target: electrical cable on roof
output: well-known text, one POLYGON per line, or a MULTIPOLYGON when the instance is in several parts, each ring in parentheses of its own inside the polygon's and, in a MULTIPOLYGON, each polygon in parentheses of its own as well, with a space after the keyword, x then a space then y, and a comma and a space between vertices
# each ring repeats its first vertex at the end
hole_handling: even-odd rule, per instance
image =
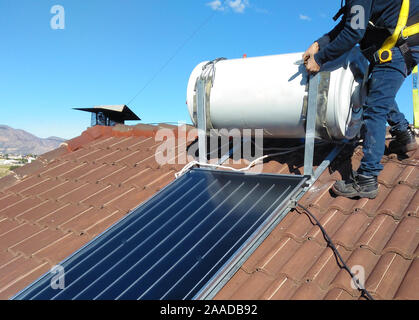
POLYGON ((262 161, 268 158, 291 153, 295 151, 296 150, 291 150, 278 153, 263 156, 253 161, 246 167, 239 169, 234 168, 222 165, 214 164, 203 163, 198 161, 193 161, 187 164, 182 170, 175 174, 176 179, 177 179, 183 175, 192 168, 197 165, 198 166, 203 167, 214 168, 230 170, 236 172, 244 172, 249 170, 261 161, 262 161))
POLYGON ((328 234, 327 233, 322 225, 316 217, 306 208, 302 205, 301 204, 297 204, 297 206, 304 210, 304 212, 316 222, 316 224, 320 229, 327 243, 328 247, 330 247, 339 261, 340 261, 342 265, 340 267, 346 270, 349 274, 353 280, 353 281, 357 287, 357 289, 361 292, 362 296, 366 297, 369 300, 374 300, 374 299, 368 291, 367 289, 363 288, 360 283, 359 279, 354 275, 345 262, 328 234))
MULTIPOLYGON (((268 151, 282 151, 277 153, 265 155, 253 161, 246 167, 239 169, 234 168, 222 165, 214 164, 203 163, 198 161, 193 161, 189 163, 180 171, 175 174, 176 180, 183 175, 189 170, 195 166, 205 167, 219 169, 223 169, 230 170, 236 172, 244 172, 249 170, 260 162, 266 159, 282 155, 285 155, 296 151, 305 148, 305 144, 293 147, 283 148, 263 148, 263 150, 268 151)), ((328 142, 320 142, 315 144, 318 146, 328 144, 328 142)), ((261 148, 252 141, 256 148, 261 148)))

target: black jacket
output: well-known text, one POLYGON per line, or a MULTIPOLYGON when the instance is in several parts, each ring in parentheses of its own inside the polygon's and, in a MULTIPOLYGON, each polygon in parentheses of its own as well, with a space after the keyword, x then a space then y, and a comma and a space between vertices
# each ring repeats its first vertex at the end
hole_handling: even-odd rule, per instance
MULTIPOLYGON (((343 54, 350 50, 364 39, 366 32, 366 28, 361 29, 352 27, 354 20, 357 26, 363 25, 367 27, 370 20, 376 27, 387 29, 395 29, 399 18, 401 8, 402 0, 347 0, 345 12, 341 22, 331 31, 318 40, 320 51, 314 57, 317 63, 321 65, 326 62, 334 60, 338 58, 343 54), (359 14, 359 7, 355 6, 361 6, 365 13, 363 22, 356 19, 363 16, 359 14)), ((410 9, 409 18, 419 13, 419 0, 410 0, 410 9)), ((377 43, 383 40, 377 36, 377 43)))

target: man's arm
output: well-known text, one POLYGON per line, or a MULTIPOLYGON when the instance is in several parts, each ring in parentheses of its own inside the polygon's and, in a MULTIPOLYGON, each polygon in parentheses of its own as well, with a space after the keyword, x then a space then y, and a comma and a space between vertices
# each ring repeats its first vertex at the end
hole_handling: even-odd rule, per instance
POLYGON ((320 51, 313 56, 319 66, 329 61, 335 60, 345 53, 350 50, 363 39, 370 17, 372 9, 372 0, 348 0, 347 5, 346 12, 341 22, 330 32, 318 40, 320 51), (359 6, 363 8, 364 13, 360 13, 355 6, 359 6), (364 18, 364 21, 356 21, 362 18, 364 18), (366 27, 364 28, 359 28, 360 25, 366 27))
POLYGON ((331 41, 333 41, 344 28, 346 21, 346 14, 345 14, 339 24, 335 26, 335 28, 331 31, 320 38, 316 41, 314 42, 317 42, 320 48, 320 50, 324 49, 331 41))

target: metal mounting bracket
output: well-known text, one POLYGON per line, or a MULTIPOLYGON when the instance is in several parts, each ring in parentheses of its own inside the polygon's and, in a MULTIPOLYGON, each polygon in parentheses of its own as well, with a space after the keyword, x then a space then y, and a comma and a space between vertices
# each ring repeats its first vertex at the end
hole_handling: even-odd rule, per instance
POLYGON ((197 95, 196 93, 197 100, 197 119, 198 135, 199 157, 199 163, 207 163, 207 130, 206 107, 206 90, 207 80, 201 77, 197 80, 197 95))
POLYGON ((309 77, 309 83, 308 102, 306 124, 305 150, 304 161, 304 175, 307 176, 314 177, 313 163, 314 157, 314 150, 316 127, 316 122, 318 103, 318 91, 321 78, 321 73, 317 73, 316 75, 309 77))

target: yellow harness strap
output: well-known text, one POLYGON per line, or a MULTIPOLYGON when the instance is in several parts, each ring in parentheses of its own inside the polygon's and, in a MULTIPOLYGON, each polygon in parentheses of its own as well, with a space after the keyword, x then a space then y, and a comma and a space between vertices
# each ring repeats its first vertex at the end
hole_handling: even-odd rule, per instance
POLYGON ((386 39, 382 47, 378 52, 378 56, 381 63, 392 61, 392 54, 391 50, 395 47, 398 41, 400 36, 402 35, 404 36, 403 32, 407 33, 412 33, 411 35, 415 34, 414 32, 418 27, 418 34, 419 32, 419 24, 406 28, 409 16, 410 4, 410 0, 403 0, 399 17, 397 25, 393 35, 386 39))
POLYGON ((417 65, 414 69, 412 74, 413 78, 413 96, 414 116, 414 125, 416 129, 419 129, 419 96, 418 77, 418 67, 417 65))
POLYGON ((403 29, 401 34, 404 39, 405 37, 405 39, 411 36, 415 35, 419 33, 419 23, 418 23, 411 26, 407 27, 403 29))

